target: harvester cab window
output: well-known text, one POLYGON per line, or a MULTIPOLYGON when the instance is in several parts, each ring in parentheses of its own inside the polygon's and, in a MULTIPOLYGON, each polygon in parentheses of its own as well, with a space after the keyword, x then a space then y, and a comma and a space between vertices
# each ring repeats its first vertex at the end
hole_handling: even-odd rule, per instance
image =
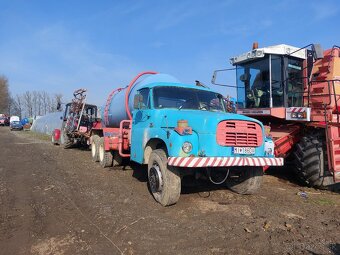
POLYGON ((281 56, 271 55, 271 75, 272 93, 272 97, 273 107, 284 107, 284 88, 282 78, 282 60, 281 56))
POLYGON ((288 58, 287 71, 287 91, 288 107, 301 107, 303 103, 303 94, 304 90, 303 83, 303 61, 298 59, 294 59, 290 58, 289 60, 288 58))
POLYGON ((238 103, 241 104, 242 108, 269 108, 270 93, 269 66, 269 58, 265 56, 265 58, 255 61, 242 64, 237 67, 237 85, 238 103))

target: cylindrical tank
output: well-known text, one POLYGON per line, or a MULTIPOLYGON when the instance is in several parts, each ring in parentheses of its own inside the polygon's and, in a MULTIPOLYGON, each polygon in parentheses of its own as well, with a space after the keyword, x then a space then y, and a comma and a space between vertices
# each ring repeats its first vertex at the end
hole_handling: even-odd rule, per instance
MULTIPOLYGON (((127 120, 128 118, 125 107, 125 96, 127 89, 126 88, 115 94, 111 100, 110 106, 108 112, 108 123, 106 123, 105 118, 105 104, 102 108, 101 112, 101 116, 103 124, 107 127, 119 127, 121 120, 127 120)), ((148 84, 159 82, 178 83, 180 82, 174 77, 170 75, 161 73, 159 74, 147 75, 141 77, 133 86, 130 91, 128 98, 128 103, 130 111, 134 110, 133 109, 133 103, 134 97, 138 89, 139 89, 148 84)))

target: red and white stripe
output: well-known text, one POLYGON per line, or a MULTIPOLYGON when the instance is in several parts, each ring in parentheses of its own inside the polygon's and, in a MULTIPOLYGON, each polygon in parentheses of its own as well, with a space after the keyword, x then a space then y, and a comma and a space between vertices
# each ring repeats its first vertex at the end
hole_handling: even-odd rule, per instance
POLYGON ((303 112, 305 109, 305 107, 292 107, 290 108, 291 112, 303 112))
POLYGON ((172 166, 183 167, 220 167, 241 166, 283 166, 284 162, 283 158, 279 158, 257 157, 168 157, 168 165, 172 166))

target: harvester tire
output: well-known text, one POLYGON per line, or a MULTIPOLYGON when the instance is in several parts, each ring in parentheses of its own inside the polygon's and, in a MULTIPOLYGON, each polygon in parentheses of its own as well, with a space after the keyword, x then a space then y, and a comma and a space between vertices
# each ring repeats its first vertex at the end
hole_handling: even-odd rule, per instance
POLYGON ((262 183, 263 175, 263 171, 262 167, 251 167, 245 168, 241 167, 243 168, 238 168, 230 170, 229 176, 227 180, 226 179, 226 184, 229 189, 239 194, 247 195, 256 193, 260 187, 262 183))
POLYGON ((163 149, 155 149, 151 154, 148 163, 148 182, 150 190, 155 200, 163 206, 167 206, 171 205, 176 204, 179 199, 181 191, 181 178, 176 168, 170 167, 167 164, 167 158, 166 154, 163 149))
POLYGON ((104 137, 101 137, 98 142, 99 146, 98 148, 99 150, 99 160, 101 167, 105 168, 108 167, 112 166, 113 161, 113 157, 111 153, 111 151, 105 151, 104 141, 104 137))
POLYGON ((295 170, 301 182, 306 185, 310 187, 321 188, 325 188, 329 185, 334 184, 333 178, 327 169, 328 167, 328 160, 326 152, 327 150, 325 142, 325 136, 320 132, 314 132, 314 133, 304 136, 296 146, 293 155, 295 159, 295 170))
POLYGON ((98 145, 100 137, 98 135, 94 135, 93 137, 92 135, 91 142, 92 140, 91 145, 91 153, 92 161, 94 162, 98 162, 99 160, 99 143, 98 145))

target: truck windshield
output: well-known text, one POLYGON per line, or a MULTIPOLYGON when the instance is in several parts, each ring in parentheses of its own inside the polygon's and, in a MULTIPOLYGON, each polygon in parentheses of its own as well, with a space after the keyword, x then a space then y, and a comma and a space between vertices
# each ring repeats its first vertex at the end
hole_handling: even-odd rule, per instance
POLYGON ((163 108, 170 108, 185 109, 196 110, 225 112, 225 110, 223 102, 223 98, 220 94, 213 92, 196 89, 177 87, 158 87, 154 88, 153 92, 154 98, 154 107, 158 109, 163 108))

